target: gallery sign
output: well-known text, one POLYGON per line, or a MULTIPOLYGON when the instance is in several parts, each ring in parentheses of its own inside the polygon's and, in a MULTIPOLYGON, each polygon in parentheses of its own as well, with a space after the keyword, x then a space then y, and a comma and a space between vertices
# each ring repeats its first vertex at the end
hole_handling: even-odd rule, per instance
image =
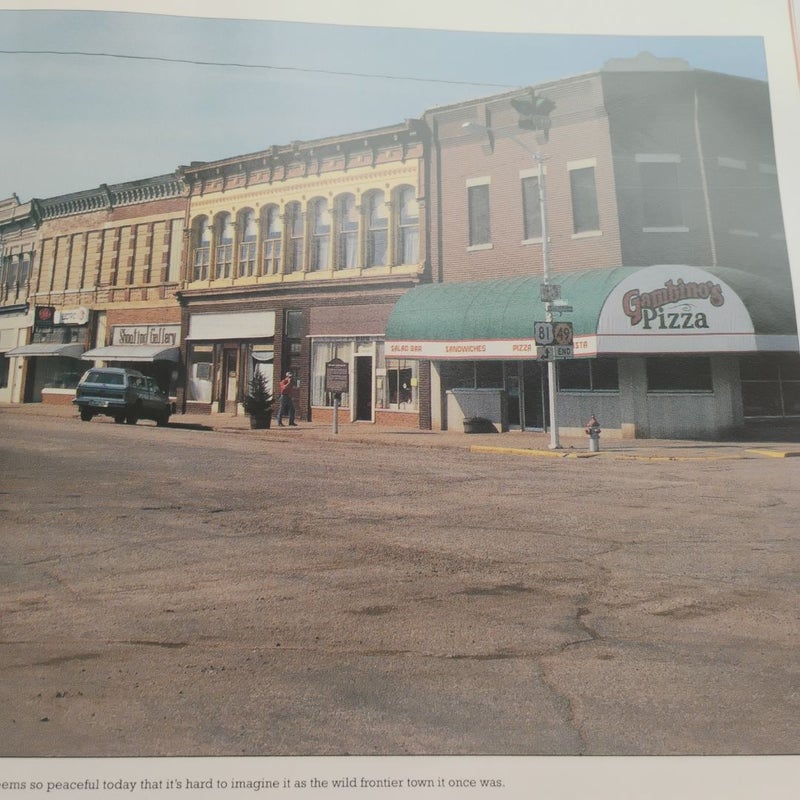
POLYGON ((180 338, 180 324, 173 325, 118 325, 113 327, 111 345, 116 346, 158 346, 171 347, 178 346, 180 338))

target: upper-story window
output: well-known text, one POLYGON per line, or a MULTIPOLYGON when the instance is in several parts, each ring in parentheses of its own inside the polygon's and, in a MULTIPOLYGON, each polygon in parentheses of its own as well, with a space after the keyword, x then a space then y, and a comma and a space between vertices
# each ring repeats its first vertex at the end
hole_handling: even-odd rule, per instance
POLYGON ((419 206, 414 188, 410 186, 405 186, 398 189, 395 196, 395 203, 397 218, 397 229, 396 264, 413 264, 419 262, 419 206))
POLYGON ((320 198, 311 202, 310 206, 311 228, 311 236, 310 269, 314 271, 328 269, 330 249, 331 218, 327 199, 320 198))
POLYGON ((368 194, 365 199, 366 205, 367 244, 366 261, 365 266, 369 267, 386 265, 388 254, 388 214, 383 191, 376 191, 368 194))
POLYGON ((16 254, 12 256, 8 256, 2 260, 2 273, 0 273, 0 278, 8 291, 15 290, 18 282, 19 258, 16 254))
POLYGON ((636 154, 636 160, 639 165, 642 193, 642 218, 644 231, 685 230, 679 179, 680 156, 669 154, 636 154))
POLYGON ((337 230, 336 255, 335 265, 336 269, 346 269, 358 267, 358 246, 359 212, 354 195, 348 193, 338 196, 335 201, 335 215, 337 230))
POLYGON ((209 276, 209 271, 211 240, 212 238, 208 217, 202 216, 194 220, 192 228, 193 263, 193 272, 192 279, 196 281, 201 280, 207 280, 209 276))
POLYGON ((490 206, 490 184, 488 178, 470 180, 467 184, 468 218, 468 247, 482 247, 491 246, 490 206))
POLYGON ((591 159, 567 164, 570 179, 571 201, 573 224, 573 234, 584 234, 592 232, 599 232, 600 228, 599 212, 596 187, 595 172, 595 160, 591 159))
POLYGON ((233 252, 234 230, 231 214, 224 212, 217 217, 216 222, 216 242, 215 275, 216 279, 231 278, 233 252))
POLYGON ((285 221, 288 234, 288 249, 286 263, 286 271, 290 273, 303 270, 304 238, 304 229, 302 209, 300 202, 291 202, 286 205, 285 216, 285 221))
POLYGON ((538 175, 523 175, 521 179, 523 210, 523 240, 542 239, 542 227, 541 204, 539 192, 539 180, 538 175))
POLYGON ((277 274, 280 270, 282 227, 279 209, 277 205, 269 205, 262 212, 263 261, 263 275, 277 274))
POLYGON ((239 258, 238 273, 240 277, 249 277, 255 275, 257 232, 255 213, 252 209, 245 209, 238 214, 238 229, 240 233, 239 248, 239 258))

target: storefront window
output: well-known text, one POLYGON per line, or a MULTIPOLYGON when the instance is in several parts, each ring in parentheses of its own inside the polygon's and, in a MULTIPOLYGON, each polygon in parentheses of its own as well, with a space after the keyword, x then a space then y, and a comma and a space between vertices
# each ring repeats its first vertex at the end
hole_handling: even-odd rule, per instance
POLYGON ((800 415, 800 355, 788 354, 768 354, 756 355, 740 358, 740 369, 744 413, 745 417, 772 416, 793 416, 800 415))
POLYGON ((475 388, 475 371, 474 362, 470 361, 447 361, 442 363, 441 369, 443 388, 447 390, 458 388, 475 388))
POLYGON ((384 407, 391 409, 414 411, 418 410, 418 384, 417 371, 418 361, 386 359, 386 375, 384 383, 384 407))
MULTIPOLYGON (((332 407, 334 399, 332 394, 325 392, 326 363, 335 358, 352 365, 353 343, 348 341, 319 341, 315 340, 312 345, 311 403, 312 406, 323 407, 332 407)), ((349 407, 349 394, 343 393, 339 404, 344 407, 349 407)), ((350 376, 352 382, 352 367, 350 376)))
POLYGON ((647 358, 647 388, 649 392, 709 392, 713 390, 710 358, 701 356, 696 357, 664 356, 647 358))
POLYGON ((617 358, 598 358, 596 359, 569 359, 558 362, 558 383, 560 391, 618 391, 619 387, 617 358))
POLYGON ((475 386, 478 388, 504 388, 503 366, 503 362, 499 361, 479 361, 475 363, 475 386))
POLYGON ((192 345, 190 349, 188 360, 187 401, 211 402, 212 396, 213 366, 213 345, 192 345))

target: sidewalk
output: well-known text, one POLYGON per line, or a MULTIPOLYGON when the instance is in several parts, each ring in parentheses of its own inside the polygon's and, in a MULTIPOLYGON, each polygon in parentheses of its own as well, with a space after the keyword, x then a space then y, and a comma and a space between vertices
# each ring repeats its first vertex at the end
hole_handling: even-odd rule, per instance
MULTIPOLYGON (((378 443, 390 445, 441 448, 458 448, 477 453, 490 453, 521 457, 556 458, 602 458, 661 460, 712 460, 767 457, 800 457, 800 442, 769 440, 710 442, 687 440, 646 439, 626 440, 601 437, 599 453, 589 453, 588 437, 561 437, 562 450, 550 450, 550 434, 530 431, 515 431, 491 434, 465 434, 460 431, 422 431, 414 429, 391 429, 364 422, 339 424, 338 433, 334 433, 331 423, 298 422, 297 428, 277 427, 274 422, 269 430, 251 430, 248 416, 177 414, 171 418, 169 427, 212 431, 289 441, 296 438, 345 443, 378 443)), ((79 421, 77 411, 71 406, 35 404, 0 404, 0 418, 6 414, 53 417, 79 421)))

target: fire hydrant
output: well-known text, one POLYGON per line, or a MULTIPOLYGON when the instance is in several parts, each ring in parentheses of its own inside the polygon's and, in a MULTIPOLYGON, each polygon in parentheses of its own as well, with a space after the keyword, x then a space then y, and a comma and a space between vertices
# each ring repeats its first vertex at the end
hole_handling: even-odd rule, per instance
POLYGON ((599 452, 599 445, 601 429, 598 421, 595 415, 593 413, 586 425, 585 431, 589 438, 589 452, 599 452))

